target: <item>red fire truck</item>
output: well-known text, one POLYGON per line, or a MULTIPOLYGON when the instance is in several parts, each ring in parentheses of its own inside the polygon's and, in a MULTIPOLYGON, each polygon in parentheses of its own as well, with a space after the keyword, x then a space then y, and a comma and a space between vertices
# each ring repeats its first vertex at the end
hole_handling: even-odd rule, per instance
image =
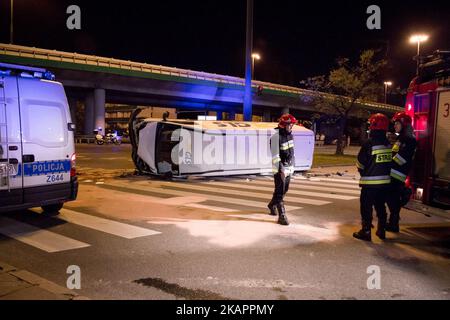
POLYGON ((413 198, 420 201, 429 206, 441 208, 446 210, 450 209, 450 51, 437 51, 432 55, 420 58, 419 75, 409 85, 406 101, 406 112, 413 118, 413 125, 418 143, 414 164, 408 181, 413 189, 413 198))

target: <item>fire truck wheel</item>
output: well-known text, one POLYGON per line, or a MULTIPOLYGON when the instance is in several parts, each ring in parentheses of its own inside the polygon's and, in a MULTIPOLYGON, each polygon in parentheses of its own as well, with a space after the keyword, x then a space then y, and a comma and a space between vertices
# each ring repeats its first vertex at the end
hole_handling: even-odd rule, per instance
POLYGON ((44 215, 49 216, 54 216, 59 215, 60 212, 59 212, 62 208, 63 207, 63 203, 59 203, 61 204, 54 204, 50 205, 42 206, 43 212, 44 215))

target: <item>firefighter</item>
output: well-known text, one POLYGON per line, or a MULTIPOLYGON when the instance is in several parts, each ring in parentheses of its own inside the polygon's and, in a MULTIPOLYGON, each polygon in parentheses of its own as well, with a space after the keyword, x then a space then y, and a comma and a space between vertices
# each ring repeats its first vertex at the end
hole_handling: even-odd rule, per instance
POLYGON ((362 222, 362 229, 354 233, 353 237, 362 240, 371 241, 372 209, 374 206, 377 213, 378 223, 376 234, 380 239, 385 239, 386 215, 386 211, 385 204, 387 191, 391 182, 390 176, 390 172, 392 157, 391 146, 388 141, 386 135, 389 125, 389 119, 381 113, 373 114, 369 119, 369 128, 370 132, 368 141, 363 144, 357 158, 357 167, 361 176, 360 181, 361 192, 360 201, 360 211, 362 222))
POLYGON ((270 215, 277 215, 276 210, 278 211, 278 223, 282 225, 289 225, 285 210, 283 199, 289 188, 290 178, 294 171, 294 144, 293 137, 291 132, 293 127, 297 122, 296 118, 289 114, 283 114, 276 129, 277 133, 273 135, 270 142, 272 154, 272 165, 274 176, 274 180, 275 188, 272 199, 268 205, 270 211, 270 215))
POLYGON ((414 134, 411 117, 404 112, 397 112, 392 119, 395 131, 398 135, 397 139, 393 145, 392 152, 392 166, 390 174, 391 178, 391 184, 387 199, 388 208, 390 212, 389 221, 386 227, 386 230, 392 232, 399 232, 400 209, 409 199, 405 183, 408 174, 411 168, 417 144, 414 134))

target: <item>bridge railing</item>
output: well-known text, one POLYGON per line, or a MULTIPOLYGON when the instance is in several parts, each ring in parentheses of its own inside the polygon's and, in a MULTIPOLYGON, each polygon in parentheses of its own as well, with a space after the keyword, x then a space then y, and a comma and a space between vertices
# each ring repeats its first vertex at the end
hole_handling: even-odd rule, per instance
MULTIPOLYGON (((102 57, 90 55, 37 48, 17 45, 5 44, 0 43, 0 54, 28 58, 39 59, 102 67, 144 72, 201 80, 212 81, 222 83, 245 86, 245 79, 237 77, 171 67, 150 64, 118 59, 102 57)), ((255 87, 260 86, 266 89, 300 95, 311 96, 318 93, 309 90, 266 82, 253 80, 251 85, 255 87)), ((368 101, 358 101, 358 103, 373 107, 395 111, 398 111, 398 107, 386 104, 368 101)), ((336 97, 331 94, 322 94, 329 97, 336 97)))

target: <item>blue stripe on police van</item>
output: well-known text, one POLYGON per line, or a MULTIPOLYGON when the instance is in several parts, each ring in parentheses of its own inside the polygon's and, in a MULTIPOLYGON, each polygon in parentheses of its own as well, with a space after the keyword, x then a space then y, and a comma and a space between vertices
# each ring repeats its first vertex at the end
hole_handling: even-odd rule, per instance
POLYGON ((69 172, 71 167, 70 160, 57 160, 55 161, 45 161, 29 163, 24 164, 24 176, 30 176, 43 175, 61 173, 69 172))

